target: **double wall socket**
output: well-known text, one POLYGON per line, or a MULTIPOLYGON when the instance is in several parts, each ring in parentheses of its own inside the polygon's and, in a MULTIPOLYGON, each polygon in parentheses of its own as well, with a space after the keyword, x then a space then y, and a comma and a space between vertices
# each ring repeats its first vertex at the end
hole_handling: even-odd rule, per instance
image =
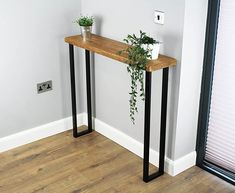
POLYGON ((37 92, 38 94, 52 90, 52 80, 50 80, 45 82, 39 83, 37 85, 37 92))

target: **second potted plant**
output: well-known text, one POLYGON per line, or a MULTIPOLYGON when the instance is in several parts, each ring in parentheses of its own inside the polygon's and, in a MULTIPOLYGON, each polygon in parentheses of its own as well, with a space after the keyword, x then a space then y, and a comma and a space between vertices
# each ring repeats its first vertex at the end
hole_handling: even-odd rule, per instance
POLYGON ((83 38, 84 41, 89 40, 91 38, 92 32, 92 26, 94 22, 94 18, 91 16, 81 16, 80 18, 75 21, 75 23, 79 24, 79 25, 81 28, 81 34, 83 38))
POLYGON ((160 45, 160 42, 159 42, 155 40, 151 37, 147 36, 145 32, 140 31, 140 35, 138 38, 135 34, 131 35, 128 35, 124 40, 128 45, 127 49, 119 52, 119 54, 125 54, 125 52, 128 56, 128 60, 127 63, 129 64, 127 68, 128 73, 130 74, 131 80, 131 87, 129 103, 130 108, 129 112, 130 118, 134 125, 135 121, 135 115, 138 111, 137 104, 137 100, 138 96, 143 100, 145 100, 144 81, 144 71, 149 60, 150 59, 157 59, 159 50, 159 48, 156 53, 152 52, 155 51, 154 45, 160 45), (139 90, 139 94, 138 91, 138 85, 140 86, 139 90))
POLYGON ((160 46, 161 42, 157 41, 151 37, 150 37, 145 34, 143 34, 141 38, 140 36, 140 42, 142 46, 145 50, 148 50, 151 56, 147 58, 153 60, 158 58, 159 54, 160 46))

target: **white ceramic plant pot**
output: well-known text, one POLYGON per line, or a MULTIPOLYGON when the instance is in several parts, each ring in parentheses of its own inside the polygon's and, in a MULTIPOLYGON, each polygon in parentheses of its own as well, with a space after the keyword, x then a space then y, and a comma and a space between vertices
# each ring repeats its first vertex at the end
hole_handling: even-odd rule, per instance
POLYGON ((157 59, 159 55, 160 47, 160 43, 155 43, 157 44, 151 45, 152 47, 152 59, 157 59))
POLYGON ((154 60, 158 58, 159 54, 160 47, 160 43, 155 43, 157 44, 144 44, 143 47, 145 50, 149 49, 151 54, 151 57, 147 58, 150 59, 154 60))
POLYGON ((92 26, 80 26, 81 28, 81 34, 83 38, 84 41, 91 39, 92 33, 91 34, 92 30, 92 26))

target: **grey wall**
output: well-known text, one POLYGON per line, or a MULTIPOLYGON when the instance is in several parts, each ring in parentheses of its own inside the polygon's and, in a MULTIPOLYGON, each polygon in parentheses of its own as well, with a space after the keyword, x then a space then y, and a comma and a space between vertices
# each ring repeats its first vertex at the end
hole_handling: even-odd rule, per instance
MULTIPOLYGON (((0 138, 14 133, 63 118, 70 115, 70 95, 68 63, 68 47, 63 41, 64 37, 77 32, 76 28, 72 22, 75 18, 79 16, 81 9, 80 0, 71 0, 67 1, 61 0, 20 0, 12 0, 8 1, 0 1, 0 24, 1 28, 0 33, 0 95, 0 138), (53 91, 39 95, 36 92, 36 83, 45 81, 52 80, 54 88, 53 91)), ((83 111, 82 106, 78 104, 79 112, 83 111)))
MULTIPOLYGON (((172 158, 172 147, 174 139, 172 135, 175 131, 176 110, 178 98, 178 86, 180 72, 183 38, 184 16, 185 0, 174 0, 174 3, 170 0, 150 0, 146 1, 140 0, 130 0, 126 1, 122 0, 116 1, 100 0, 98 4, 91 0, 82 0, 82 10, 83 14, 91 14, 95 16, 96 24, 95 33, 111 38, 122 41, 129 33, 138 33, 140 29, 146 32, 156 38, 164 42, 161 53, 174 57, 179 61, 177 67, 170 69, 169 107, 168 111, 169 113, 168 132, 168 157, 172 158), (165 25, 161 26, 153 23, 153 14, 155 9, 160 10, 165 12, 165 25)), ((140 108, 138 116, 136 116, 136 125, 133 126, 129 118, 129 97, 128 93, 130 89, 130 81, 129 76, 126 71, 126 65, 95 54, 95 63, 94 67, 95 75, 95 89, 96 111, 96 117, 108 124, 118 129, 139 141, 143 142, 143 102, 139 103, 140 108)), ((152 147, 157 150, 158 146, 157 142, 158 140, 160 111, 161 81, 161 71, 153 73, 152 114, 152 130, 151 137, 152 147)))
MULTIPOLYGON (((116 1, 100 0, 98 4, 94 4, 94 1, 88 0, 82 0, 82 10, 83 14, 91 14, 95 16, 96 20, 96 26, 95 33, 118 40, 122 40, 128 33, 137 33, 140 29, 144 31, 163 42, 162 53, 176 58, 178 62, 176 67, 170 69, 169 86, 168 118, 167 131, 167 156, 174 160, 195 151, 199 100, 200 96, 200 89, 203 60, 207 7, 208 1, 202 0, 150 0, 146 1, 138 0, 130 0, 126 1, 122 0, 116 1), (153 10, 165 11, 165 24, 162 26, 153 23, 153 10)), ((140 111, 136 119, 136 125, 132 125, 128 116, 128 95, 130 79, 126 71, 125 65, 95 54, 94 72, 95 76, 95 81, 96 117, 141 142, 143 141, 143 102, 140 103, 140 111)), ((156 72, 153 74, 152 113, 152 122, 151 145, 153 149, 158 150, 159 129, 161 72, 156 72)))
POLYGON ((174 135, 175 136, 174 153, 174 159, 179 158, 191 152, 195 149, 196 141, 197 129, 198 115, 199 103, 201 84, 201 79, 203 62, 204 48, 205 35, 207 12, 208 0, 186 0, 185 8, 184 27, 183 39, 182 56, 181 69, 179 94, 177 119, 176 131, 174 135))
MULTIPOLYGON (((11 0, 0 2, 0 68, 0 86, 1 90, 0 99, 0 138, 14 133, 67 117, 71 115, 68 52, 68 47, 62 39, 66 36, 79 33, 79 29, 71 22, 82 13, 94 15, 96 21, 94 32, 101 35, 121 41, 130 33, 137 33, 141 29, 164 43, 160 52, 176 58, 178 62, 176 67, 170 69, 167 135, 167 154, 169 158, 175 160, 195 150, 199 96, 204 42, 205 26, 207 7, 207 0, 151 0, 145 1, 141 0, 115 1, 101 0, 97 2, 90 0, 53 0, 49 1, 25 0, 20 1, 11 0), (36 92, 36 83, 53 79, 53 91, 39 95, 36 92), (153 23, 153 13, 155 9, 165 12, 165 25, 158 25, 153 23)), ((98 55, 93 55, 93 73, 94 77, 93 84, 95 104, 95 116, 99 119, 141 142, 143 141, 143 102, 139 102, 139 113, 136 117, 136 125, 132 125, 129 116, 129 96, 130 78, 126 71, 126 65, 98 55)), ((158 71, 153 74, 152 113, 152 122, 151 147, 158 150, 159 131, 161 84, 162 73, 158 71)), ((86 110, 85 106, 84 69, 83 65, 76 65, 78 101, 78 113, 86 110)), ((84 64, 83 50, 75 49, 77 64, 84 64)))

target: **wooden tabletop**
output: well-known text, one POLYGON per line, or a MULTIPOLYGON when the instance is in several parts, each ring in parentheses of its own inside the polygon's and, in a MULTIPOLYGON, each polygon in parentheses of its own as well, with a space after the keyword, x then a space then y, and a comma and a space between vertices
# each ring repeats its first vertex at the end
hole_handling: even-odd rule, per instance
MULTIPOLYGON (((113 59, 124 63, 127 63, 128 60, 127 55, 120 55, 119 56, 118 51, 124 50, 126 49, 128 45, 124 43, 114 40, 100 36, 93 34, 92 33, 92 38, 89 40, 83 41, 81 35, 72 36, 68 37, 65 38, 65 42, 66 42, 75 46, 88 50, 99 54, 113 59)), ((176 59, 167 56, 161 55, 159 55, 159 58, 155 60, 149 60, 149 61, 146 66, 146 71, 152 72, 160 69, 176 65, 176 59)))

